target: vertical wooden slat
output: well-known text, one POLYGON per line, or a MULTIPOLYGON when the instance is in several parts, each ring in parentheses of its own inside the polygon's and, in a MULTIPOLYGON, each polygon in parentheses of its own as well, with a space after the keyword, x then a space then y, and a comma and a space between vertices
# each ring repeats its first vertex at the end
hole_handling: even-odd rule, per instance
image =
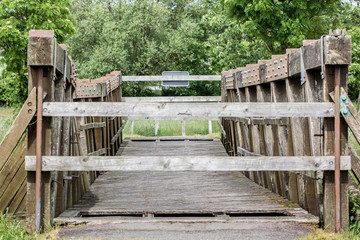
MULTIPOLYGON (((295 156, 301 156, 305 155, 305 138, 304 134, 305 130, 305 122, 304 118, 294 117, 290 119, 291 131, 292 151, 295 156)), ((304 98, 303 92, 304 90, 298 78, 291 79, 286 79, 286 90, 287 94, 288 102, 303 102, 304 98)), ((300 206, 306 209, 307 208, 306 203, 305 185, 303 175, 299 174, 297 178, 298 194, 297 192, 298 198, 298 202, 300 206)))
MULTIPOLYGON (((324 221, 324 227, 332 231, 335 231, 335 196, 334 175, 334 171, 329 172, 324 172, 324 221)), ((340 202, 341 200, 341 228, 347 231, 348 227, 349 217, 348 213, 349 209, 348 204, 348 171, 341 171, 340 187, 341 195, 340 202)), ((334 155, 334 118, 324 118, 324 155, 334 155)), ((325 78, 323 84, 323 101, 328 102, 332 101, 329 95, 334 89, 334 78, 335 80, 334 71, 335 67, 340 67, 335 65, 336 66, 326 66, 325 71, 325 78)), ((341 144, 341 155, 347 155, 347 148, 346 148, 348 136, 348 131, 346 123, 344 119, 341 119, 341 136, 340 140, 341 144)), ((348 66, 341 66, 340 82, 340 86, 347 90, 347 82, 348 66)))

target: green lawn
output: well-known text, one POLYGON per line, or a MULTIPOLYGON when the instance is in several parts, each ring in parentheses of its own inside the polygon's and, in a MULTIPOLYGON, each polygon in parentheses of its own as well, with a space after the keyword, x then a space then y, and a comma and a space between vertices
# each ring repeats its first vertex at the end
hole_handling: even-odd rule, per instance
MULTIPOLYGON (((206 135, 212 137, 220 137, 220 128, 216 121, 212 121, 212 134, 208 134, 208 121, 186 121, 186 136, 193 136, 206 135)), ((134 137, 138 136, 151 137, 155 136, 155 120, 140 120, 134 122, 134 130, 133 135, 129 136, 130 121, 127 121, 123 132, 125 137, 134 137)), ((159 127, 158 136, 182 136, 182 121, 177 121, 163 120, 159 122, 159 127)))

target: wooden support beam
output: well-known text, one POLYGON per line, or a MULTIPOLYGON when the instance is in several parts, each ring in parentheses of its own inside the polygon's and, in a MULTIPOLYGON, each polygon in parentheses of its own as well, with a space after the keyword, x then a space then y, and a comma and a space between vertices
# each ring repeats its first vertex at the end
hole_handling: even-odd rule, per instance
MULTIPOLYGON (((340 94, 340 101, 342 105, 341 113, 352 132, 355 138, 360 145, 360 118, 359 114, 357 110, 352 103, 350 98, 348 96, 344 88, 342 86, 340 94)), ((333 101, 334 101, 334 92, 331 92, 330 95, 333 101)))
POLYGON ((322 117, 333 117, 333 103, 272 103, 268 102, 264 103, 238 103, 234 102, 230 103, 145 103, 139 104, 135 103, 115 102, 75 102, 71 104, 62 102, 44 102, 43 112, 44 116, 141 116, 164 117, 176 116, 209 117, 298 117, 309 117, 313 116, 322 117))
POLYGON ((104 122, 93 122, 95 123, 80 124, 80 130, 85 130, 97 128, 101 128, 106 126, 106 123, 104 122))
POLYGON ((180 76, 164 76, 158 75, 160 76, 122 76, 122 81, 125 82, 130 82, 139 81, 137 82, 143 81, 141 82, 148 81, 220 81, 221 79, 221 75, 200 75, 180 76))
POLYGON ((237 147, 237 149, 238 153, 242 155, 243 156, 263 156, 263 155, 252 152, 249 151, 241 147, 237 147))
POLYGON ((100 156, 104 154, 106 154, 106 148, 102 148, 102 149, 97 150, 93 152, 88 153, 87 155, 90 156, 100 156))
POLYGON ((36 88, 33 88, 29 94, 29 95, 23 106, 14 121, 10 128, 7 132, 0 144, 0 171, 3 167, 19 141, 30 122, 35 114, 36 110, 36 88))
MULTIPOLYGON (((335 231, 335 201, 334 172, 325 171, 324 174, 324 224, 325 228, 331 231, 335 231)), ((348 65, 342 66, 325 66, 325 76, 323 84, 323 94, 321 101, 332 102, 331 98, 329 94, 330 92, 334 91, 335 74, 335 68, 340 67, 340 87, 344 87, 346 90, 347 83, 348 65)), ((340 189, 341 193, 340 195, 341 209, 341 227, 343 230, 347 230, 349 225, 349 215, 348 186, 348 177, 349 175, 347 171, 341 171, 340 189)), ((335 130, 334 118, 324 118, 324 155, 334 155, 334 128, 335 130)), ((343 118, 341 118, 340 128, 341 134, 340 138, 341 148, 341 155, 349 155, 347 146, 348 142, 348 126, 343 118)))
MULTIPOLYGON (((306 156, 280 157, 271 157, 267 156, 261 157, 252 156, 242 157, 197 156, 153 156, 149 157, 133 156, 103 156, 99 157, 91 156, 86 157, 78 156, 69 157, 55 156, 44 156, 42 170, 45 171, 134 171, 270 171, 305 171, 334 170, 334 156, 326 156, 310 157, 306 156)), ((35 170, 35 156, 26 156, 25 161, 25 170, 31 171, 35 170)), ((351 161, 350 156, 341 156, 341 170, 351 170, 351 161)))
POLYGON ((122 124, 122 125, 117 132, 113 137, 111 140, 111 144, 114 144, 121 135, 122 132, 125 126, 125 124, 122 124))

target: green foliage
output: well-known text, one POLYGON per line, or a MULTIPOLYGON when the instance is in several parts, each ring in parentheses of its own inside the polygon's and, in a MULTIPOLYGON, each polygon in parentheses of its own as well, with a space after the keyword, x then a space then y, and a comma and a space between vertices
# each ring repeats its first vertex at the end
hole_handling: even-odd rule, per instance
MULTIPOLYGON (((96 78, 115 70, 121 70, 124 75, 161 75, 162 71, 170 71, 181 70, 188 71, 192 74, 203 74, 207 72, 207 68, 205 64, 206 53, 202 43, 204 33, 197 23, 198 14, 202 11, 200 5, 191 1, 181 1, 177 2, 137 0, 131 1, 118 1, 110 2, 106 1, 90 2, 86 0, 76 0, 72 9, 77 21, 77 34, 68 40, 69 50, 75 61, 79 78, 96 78), (86 51, 83 50, 86 45, 86 51)), ((130 88, 135 89, 138 95, 148 94, 146 86, 154 84, 132 83, 130 88)), ((124 95, 130 95, 135 94, 125 86, 124 95)))
POLYGON ((283 53, 286 48, 301 46, 302 40, 317 38, 328 31, 335 23, 335 18, 332 19, 328 17, 334 15, 341 4, 341 0, 309 0, 305 1, 297 0, 286 0, 282 1, 276 0, 223 0, 222 2, 229 15, 235 19, 239 20, 247 31, 248 35, 261 39, 268 47, 270 52, 275 53, 283 53))
POLYGON ((360 192, 358 189, 352 188, 351 188, 349 192, 349 208, 350 212, 349 225, 350 230, 357 235, 359 235, 360 233, 360 192))
POLYGON ((219 73, 224 70, 232 69, 252 63, 257 63, 257 60, 270 58, 270 56, 263 41, 255 39, 250 35, 248 30, 245 25, 240 23, 233 19, 229 19, 226 15, 226 12, 219 6, 212 7, 212 9, 210 4, 209 11, 203 16, 202 23, 208 34, 208 38, 205 43, 208 53, 209 63, 209 67, 211 71, 219 73))
POLYGON ((26 98, 27 92, 27 79, 25 75, 27 71, 26 61, 27 57, 26 53, 28 38, 28 32, 33 29, 54 30, 56 38, 60 43, 64 41, 66 35, 74 32, 73 21, 70 14, 69 8, 71 0, 17 0, 2 0, 0 3, 0 55, 3 57, 0 61, 5 67, 1 77, 4 84, 0 84, 0 103, 15 104, 23 102, 26 98))
POLYGON ((21 226, 20 222, 10 216, 2 214, 0 214, 0 239, 3 240, 20 240, 18 239, 29 240, 34 239, 36 238, 28 234, 26 230, 21 226))
POLYGON ((27 96, 27 88, 26 88, 28 83, 26 77, 22 76, 15 72, 4 71, 1 76, 0 79, 0 104, 15 105, 20 105, 23 103, 27 96))
POLYGON ((352 99, 356 99, 358 96, 360 89, 360 27, 354 27, 353 29, 347 32, 347 34, 351 35, 352 39, 352 63, 349 67, 349 71, 351 74, 349 77, 348 81, 349 89, 349 97, 352 99))

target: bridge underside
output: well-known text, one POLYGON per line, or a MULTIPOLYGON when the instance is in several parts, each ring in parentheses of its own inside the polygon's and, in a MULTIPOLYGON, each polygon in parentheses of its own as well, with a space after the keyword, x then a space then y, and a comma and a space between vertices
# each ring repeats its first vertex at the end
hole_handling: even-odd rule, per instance
MULTIPOLYGON (((318 218, 311 215, 297 205, 292 203, 251 181, 240 172, 180 171, 171 172, 167 171, 156 172, 144 171, 111 171, 102 173, 91 186, 89 191, 83 196, 79 203, 68 209, 53 221, 60 224, 101 223, 115 223, 123 221, 136 221, 140 220, 161 221, 173 221, 177 222, 186 221, 204 221, 208 222, 219 221, 247 221, 254 218, 266 221, 288 221, 317 224, 318 218)), ((117 155, 125 156, 194 156, 198 155, 219 156, 228 156, 219 139, 199 137, 166 137, 164 138, 152 138, 130 139, 124 141, 117 155)))

